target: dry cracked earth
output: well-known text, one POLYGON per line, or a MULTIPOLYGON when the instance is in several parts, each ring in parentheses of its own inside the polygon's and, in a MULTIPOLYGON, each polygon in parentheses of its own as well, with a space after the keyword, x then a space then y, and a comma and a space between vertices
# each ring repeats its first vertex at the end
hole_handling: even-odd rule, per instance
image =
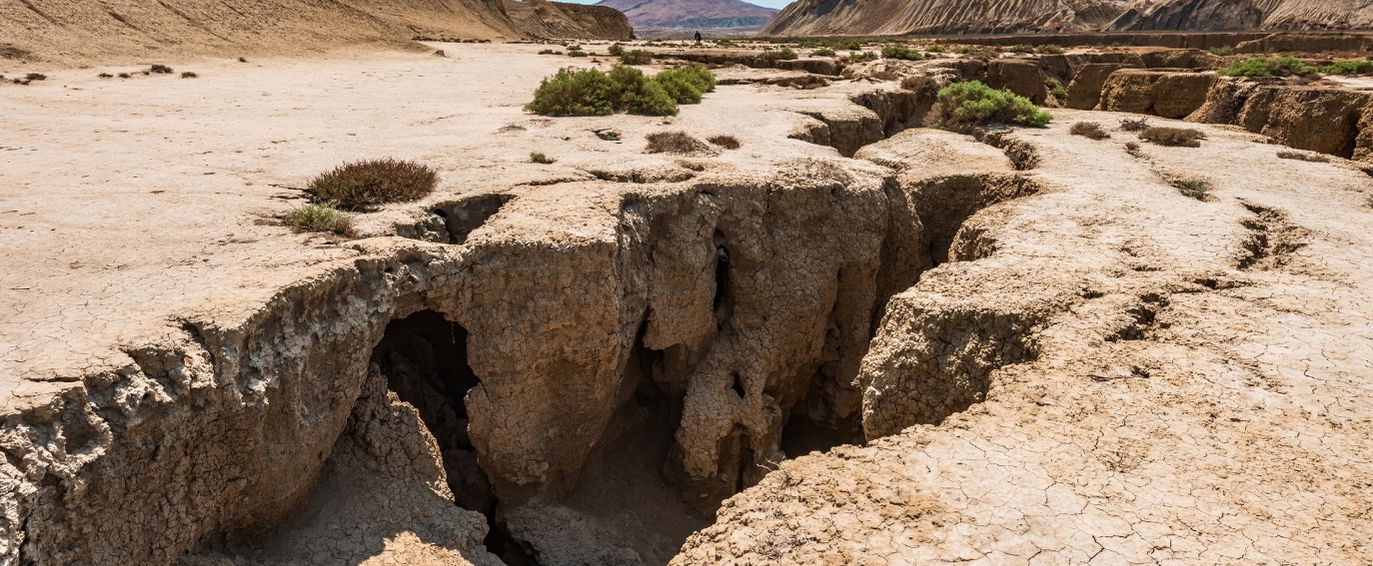
POLYGON ((567 62, 528 45, 437 44, 448 56, 378 52, 193 64, 200 79, 97 80, 99 69, 59 70, 34 87, 0 87, 0 237, 6 253, 0 276, 0 408, 0 564, 429 565, 1373 564, 1373 181, 1365 163, 1288 148, 1237 126, 1185 123, 1206 133, 1200 147, 1153 146, 1115 127, 1129 113, 1055 108, 1050 127, 959 133, 916 127, 929 102, 880 71, 827 78, 819 89, 786 88, 791 72, 722 67, 720 88, 676 117, 539 118, 520 109, 540 79, 567 62), (442 183, 429 198, 358 215, 358 239, 293 232, 278 221, 310 176, 346 160, 383 156, 419 160, 438 169, 442 183), (645 153, 645 135, 663 131, 738 138, 737 150, 706 144, 690 154, 645 153), (1099 141, 1068 133, 1077 121, 1101 122, 1111 136, 1099 141), (1186 197, 1176 186, 1192 179, 1211 183, 1204 198, 1186 197), (530 152, 548 153, 554 164, 530 163, 530 152))

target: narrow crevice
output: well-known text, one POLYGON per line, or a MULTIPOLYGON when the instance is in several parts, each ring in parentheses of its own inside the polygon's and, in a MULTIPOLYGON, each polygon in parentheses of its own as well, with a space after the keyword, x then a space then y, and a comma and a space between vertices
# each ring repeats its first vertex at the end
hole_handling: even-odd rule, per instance
POLYGON ((463 244, 472 232, 486 223, 488 219, 498 213, 505 204, 514 198, 514 195, 494 193, 480 195, 457 201, 447 202, 437 205, 431 212, 441 220, 447 236, 446 242, 452 244, 463 244))

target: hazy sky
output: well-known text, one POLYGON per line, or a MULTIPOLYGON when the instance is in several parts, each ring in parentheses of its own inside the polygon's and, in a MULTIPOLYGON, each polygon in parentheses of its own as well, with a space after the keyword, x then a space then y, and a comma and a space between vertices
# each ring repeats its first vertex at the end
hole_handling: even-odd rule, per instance
MULTIPOLYGON (((743 0, 753 4, 779 9, 791 3, 794 0, 743 0)), ((557 0, 583 4, 595 4, 601 0, 557 0)))

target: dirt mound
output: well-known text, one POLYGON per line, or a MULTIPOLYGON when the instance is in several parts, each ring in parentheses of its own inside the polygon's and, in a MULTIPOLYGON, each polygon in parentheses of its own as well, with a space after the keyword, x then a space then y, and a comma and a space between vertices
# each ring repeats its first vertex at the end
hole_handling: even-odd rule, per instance
POLYGON ((516 1, 506 0, 504 4, 508 14, 522 33, 529 37, 547 39, 587 39, 628 40, 634 38, 634 31, 625 15, 614 9, 598 6, 591 6, 562 2, 549 2, 545 0, 528 0, 516 1))

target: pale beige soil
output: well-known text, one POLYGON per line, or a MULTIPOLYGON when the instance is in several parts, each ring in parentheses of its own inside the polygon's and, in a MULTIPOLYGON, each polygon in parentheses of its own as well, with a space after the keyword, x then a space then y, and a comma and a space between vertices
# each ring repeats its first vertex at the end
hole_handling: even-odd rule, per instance
MULTIPOLYGON (((854 147, 880 138, 883 117, 848 100, 870 92, 893 108, 910 100, 890 82, 846 79, 813 91, 752 84, 725 85, 676 117, 538 118, 521 109, 543 75, 591 60, 535 55, 544 45, 433 44, 448 54, 358 52, 313 59, 167 62, 201 77, 95 78, 132 68, 63 69, 28 87, 0 85, 0 250, 0 404, 8 418, 0 432, 0 561, 81 562, 89 551, 121 564, 149 555, 190 564, 496 564, 479 546, 485 520, 456 506, 435 438, 410 404, 399 401, 369 360, 389 321, 429 308, 464 326, 464 360, 482 381, 463 398, 473 443, 498 494, 522 504, 501 510, 548 564, 662 564, 695 528, 674 564, 1369 564, 1373 526, 1373 237, 1372 178, 1349 162, 1277 159, 1281 147, 1234 127, 1188 124, 1209 134, 1199 149, 1143 146, 1141 158, 1128 153, 1114 113, 1055 109, 1050 128, 1012 130, 1008 147, 1039 155, 1038 166, 965 135, 915 128, 857 150, 854 160, 798 136, 854 147), (435 195, 357 216, 362 240, 293 232, 276 221, 312 175, 348 160, 383 156, 421 160, 440 171, 435 195), (793 459, 811 443, 776 438, 824 372, 831 401, 870 442, 793 459), (514 196, 461 244, 434 237, 435 209, 468 213, 469 196, 514 196), (645 134, 667 130, 734 135, 743 147, 685 156, 643 153, 645 134), (1208 202, 1182 197, 1168 179, 1207 177, 1216 187, 1208 202), (1114 137, 1096 142, 1066 132, 1076 120, 1102 121, 1114 137), (762 480, 707 516, 722 477, 727 491, 762 480), (651 402, 626 399, 677 396, 680 424, 651 402), (529 162, 534 150, 558 160, 549 166, 529 162)), ((764 81, 778 72, 721 69, 721 80, 764 81)))

